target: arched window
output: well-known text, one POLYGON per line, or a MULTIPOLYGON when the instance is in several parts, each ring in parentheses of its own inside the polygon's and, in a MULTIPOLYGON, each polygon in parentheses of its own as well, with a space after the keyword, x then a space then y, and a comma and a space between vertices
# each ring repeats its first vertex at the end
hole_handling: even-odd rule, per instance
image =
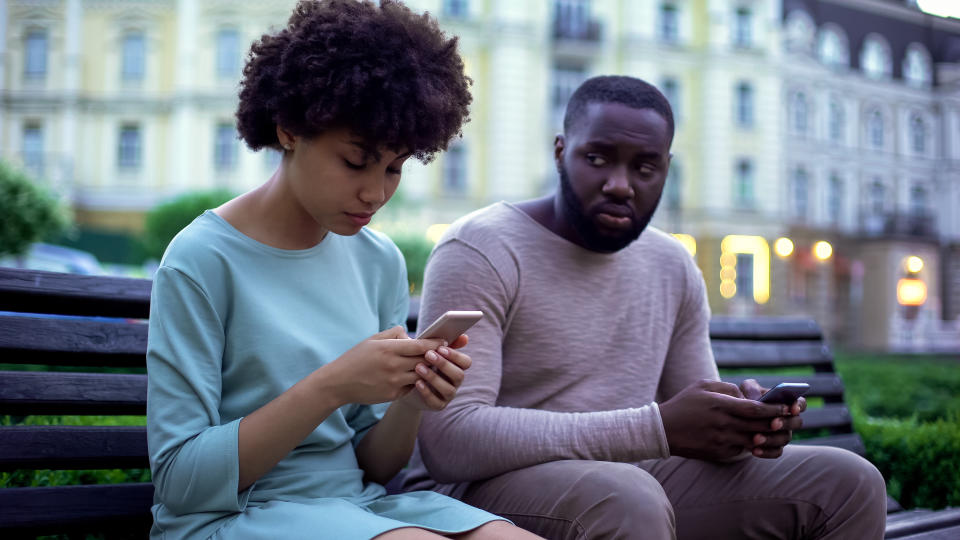
POLYGON ((916 217, 926 216, 927 211, 928 197, 926 188, 923 185, 918 183, 911 188, 910 197, 910 215, 916 217))
POLYGON ((800 221, 805 221, 808 213, 809 191, 809 178, 807 170, 801 166, 797 168, 794 172, 792 185, 793 189, 793 217, 800 221))
POLYGON ((921 154, 925 153, 926 149, 926 129, 925 124, 920 115, 914 115, 911 120, 910 125, 911 138, 913 151, 916 153, 921 154))
POLYGON ((882 79, 891 77, 892 68, 890 46, 884 38, 877 34, 870 34, 865 39, 861 50, 860 61, 861 68, 868 77, 876 79, 882 79))
POLYGON ((925 47, 918 43, 911 43, 907 48, 903 65, 903 74, 904 78, 909 85, 917 87, 929 87, 932 81, 932 73, 930 56, 925 47))
POLYGON ((843 181, 838 173, 833 172, 830 177, 828 188, 828 195, 827 204, 828 216, 831 223, 836 224, 840 224, 842 220, 844 188, 843 181))
POLYGON ((875 109, 870 114, 868 120, 868 131, 870 143, 874 148, 881 149, 884 145, 884 122, 882 114, 880 111, 875 109))
POLYGON ((818 56, 821 62, 828 67, 837 68, 844 68, 849 66, 849 50, 847 38, 842 29, 835 25, 831 24, 827 24, 820 32, 818 40, 818 56))
POLYGON ((815 26, 812 17, 802 10, 797 9, 790 12, 787 17, 785 25, 786 33, 785 45, 787 50, 791 52, 808 54, 812 53, 815 30, 815 26))
POLYGON ((238 29, 226 27, 218 30, 216 37, 216 70, 217 76, 221 79, 235 79, 239 77, 241 70, 241 62, 243 53, 240 48, 240 35, 238 29))
POLYGON ((754 94, 752 85, 747 82, 740 82, 736 88, 736 116, 737 124, 741 127, 752 127, 754 122, 754 94))
POLYGON ((869 211, 872 216, 882 216, 885 211, 885 206, 886 190, 885 186, 879 178, 876 178, 870 187, 870 192, 869 211))
POLYGON ((839 100, 835 98, 830 100, 829 111, 829 137, 832 142, 843 142, 844 138, 845 124, 845 115, 843 107, 839 100))
POLYGON ((735 184, 733 196, 734 206, 741 208, 752 208, 755 203, 754 196, 755 192, 754 181, 754 170, 752 160, 745 158, 737 161, 735 175, 735 184))
POLYGON ((39 80, 46 77, 47 69, 47 60, 49 44, 47 30, 40 28, 32 28, 26 34, 24 40, 24 74, 26 79, 31 80, 39 80))
POLYGON ((792 100, 792 113, 791 117, 794 130, 797 134, 807 135, 808 127, 809 107, 806 95, 802 92, 796 92, 792 100))

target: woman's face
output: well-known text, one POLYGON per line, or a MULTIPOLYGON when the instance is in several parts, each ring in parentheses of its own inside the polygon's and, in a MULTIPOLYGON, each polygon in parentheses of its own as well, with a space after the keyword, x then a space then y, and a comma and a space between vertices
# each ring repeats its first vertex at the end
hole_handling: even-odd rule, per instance
POLYGON ((311 138, 280 136, 281 144, 288 148, 283 160, 284 175, 295 198, 304 211, 325 230, 344 236, 355 235, 394 194, 400 181, 402 165, 409 156, 409 152, 400 154, 384 149, 373 152, 365 148, 364 142, 346 129, 334 129, 311 138))

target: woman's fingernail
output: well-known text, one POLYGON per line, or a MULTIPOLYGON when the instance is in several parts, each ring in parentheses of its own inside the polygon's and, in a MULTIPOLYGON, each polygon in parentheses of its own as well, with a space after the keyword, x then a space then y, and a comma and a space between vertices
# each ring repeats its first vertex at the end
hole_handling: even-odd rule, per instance
POLYGON ((421 375, 427 375, 428 370, 427 369, 423 364, 417 364, 416 368, 415 368, 417 372, 421 375))
POLYGON ((433 351, 428 351, 425 355, 426 359, 432 362, 436 362, 438 359, 438 355, 433 351))
POLYGON ((438 348, 438 352, 444 355, 446 355, 450 354, 450 350, 445 346, 438 348))

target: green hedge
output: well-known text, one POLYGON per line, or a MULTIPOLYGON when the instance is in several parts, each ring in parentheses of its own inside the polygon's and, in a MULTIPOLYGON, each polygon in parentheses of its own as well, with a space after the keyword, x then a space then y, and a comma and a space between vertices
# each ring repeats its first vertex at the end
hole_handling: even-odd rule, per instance
POLYGON ((928 422, 921 422, 916 419, 881 419, 866 417, 862 411, 854 411, 855 428, 864 440, 868 459, 878 468, 887 481, 888 493, 906 508, 920 507, 938 509, 948 506, 960 506, 960 415, 928 422))

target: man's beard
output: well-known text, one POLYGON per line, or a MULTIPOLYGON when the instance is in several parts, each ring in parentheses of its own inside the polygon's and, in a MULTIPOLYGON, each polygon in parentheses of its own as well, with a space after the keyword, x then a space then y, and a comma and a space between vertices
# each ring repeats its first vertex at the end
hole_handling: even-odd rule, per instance
POLYGON ((610 253, 621 250, 637 239, 650 222, 660 200, 660 195, 649 213, 641 216, 633 215, 631 220, 632 226, 621 231, 608 233, 601 232, 595 222, 587 214, 582 202, 573 191, 565 166, 561 163, 559 167, 560 185, 560 191, 566 216, 573 228, 583 241, 584 247, 592 251, 610 253))

